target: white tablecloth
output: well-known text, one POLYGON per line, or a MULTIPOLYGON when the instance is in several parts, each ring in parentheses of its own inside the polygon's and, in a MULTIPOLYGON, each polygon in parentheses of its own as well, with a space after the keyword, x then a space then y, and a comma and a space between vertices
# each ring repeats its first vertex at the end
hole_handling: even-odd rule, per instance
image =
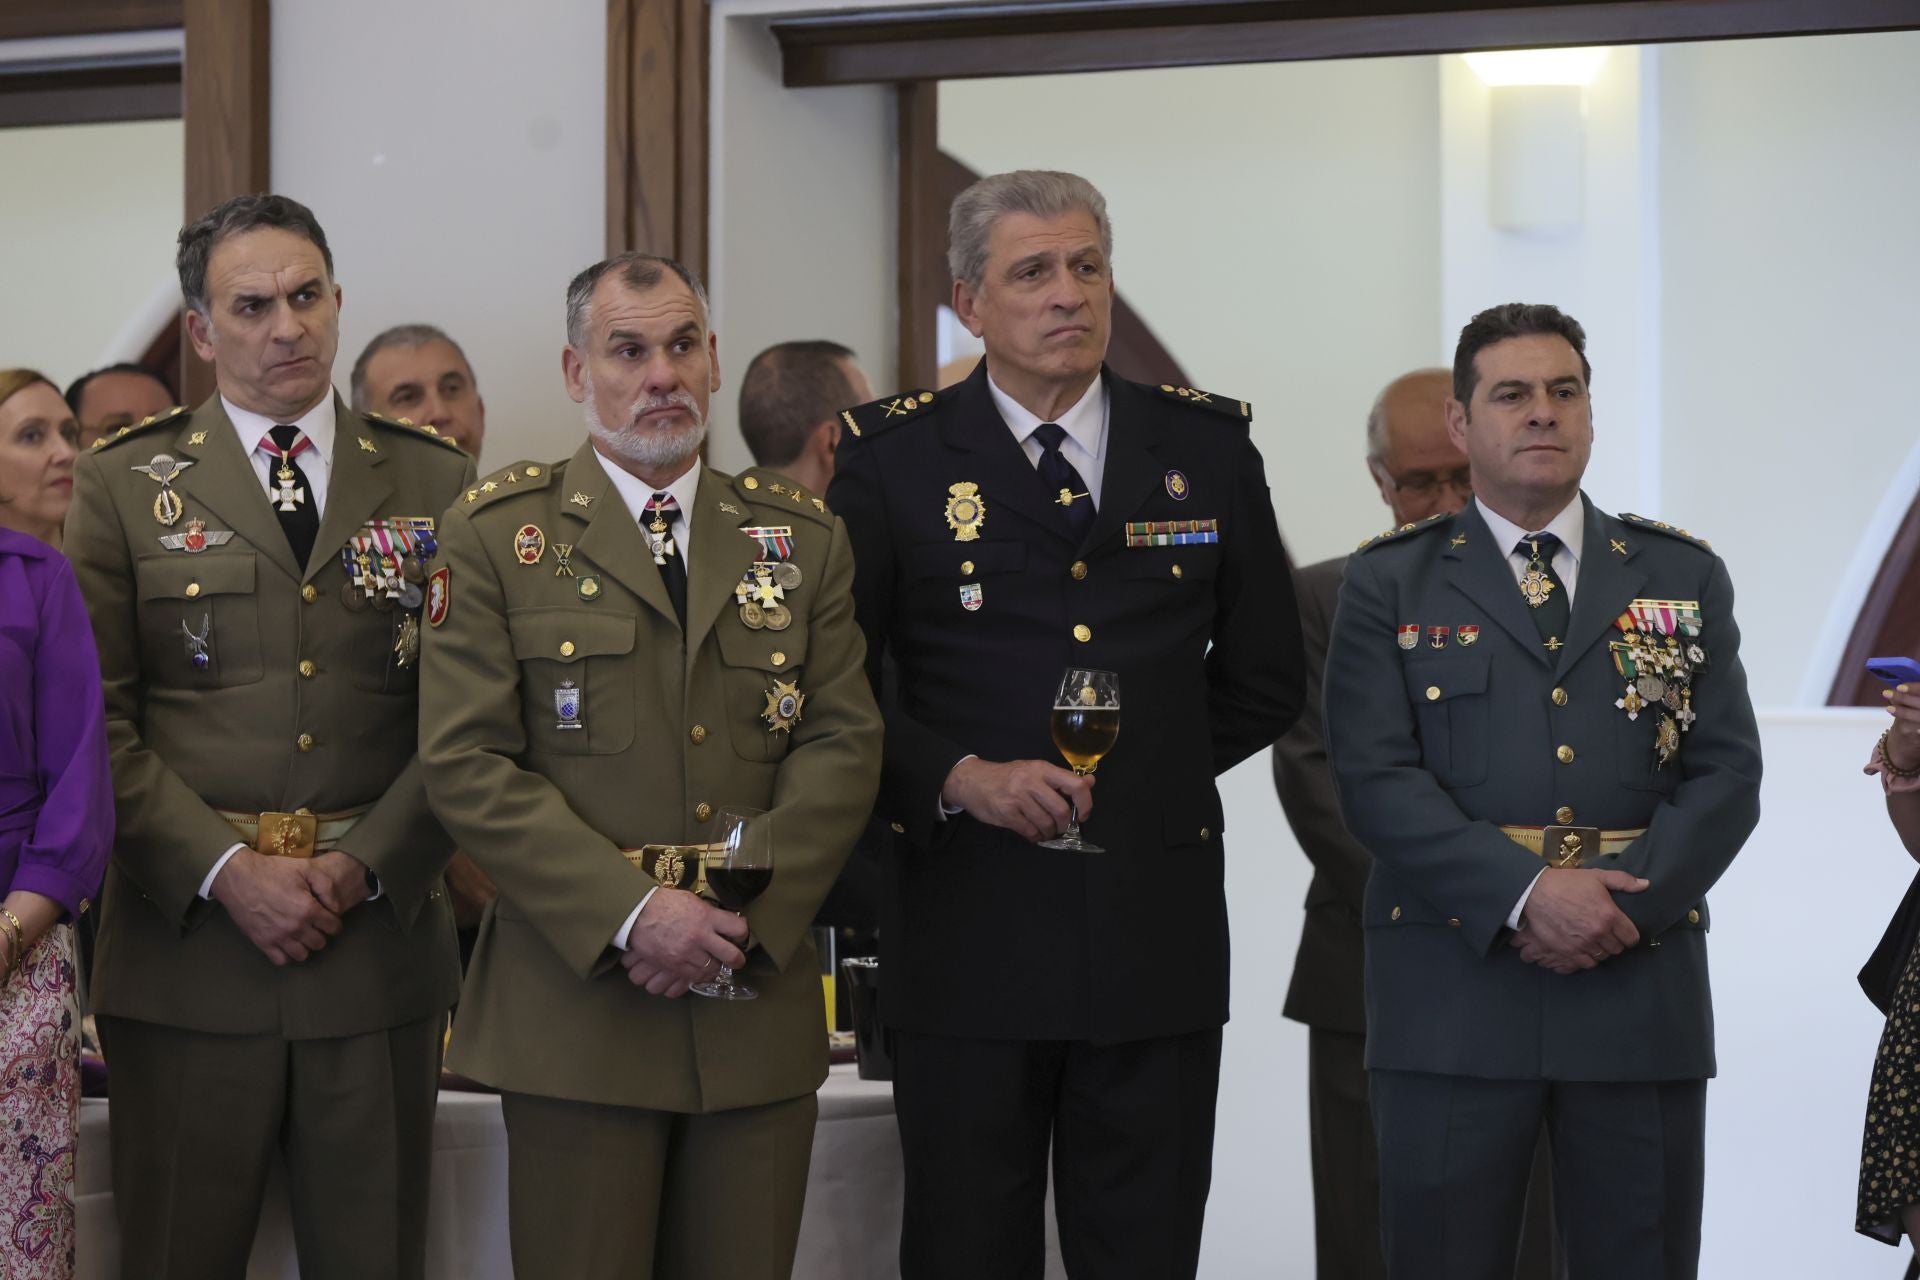
MULTIPOLYGON (((819 1096, 820 1106, 795 1272, 796 1280, 897 1280, 903 1170, 890 1083, 861 1081, 850 1065, 834 1067, 819 1096)), ((511 1280, 507 1211, 506 1135, 497 1096, 443 1091, 436 1112, 429 1227, 428 1275, 436 1280, 511 1280)), ((75 1191, 79 1243, 78 1280, 111 1280, 119 1274, 119 1245, 113 1213, 106 1101, 89 1099, 82 1102, 75 1191)), ((249 1280, 299 1280, 282 1172, 276 1168, 270 1180, 261 1222, 247 1274, 249 1280)), ((1063 1278, 1049 1210, 1048 1276, 1063 1278)))

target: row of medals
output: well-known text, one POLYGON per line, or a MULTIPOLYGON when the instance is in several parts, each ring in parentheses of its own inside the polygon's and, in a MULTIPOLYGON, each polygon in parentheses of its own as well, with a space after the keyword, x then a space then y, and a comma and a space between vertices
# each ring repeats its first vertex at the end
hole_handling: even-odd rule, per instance
POLYGON ((1691 684, 1697 668, 1705 665, 1705 654, 1697 642, 1683 643, 1673 635, 1662 636, 1637 631, 1623 631, 1623 640, 1609 644, 1616 669, 1627 682, 1623 695, 1614 704, 1634 720, 1644 708, 1665 707, 1657 726, 1655 751, 1659 767, 1668 764, 1679 749, 1680 737, 1697 717, 1691 706, 1691 684))
POLYGON ((431 557, 437 547, 431 535, 415 529, 414 538, 421 540, 397 557, 372 548, 348 546, 341 553, 347 577, 340 594, 342 605, 351 612, 362 612, 370 608, 380 612, 404 611, 395 626, 393 652, 397 668, 410 668, 418 658, 420 642, 418 612, 424 600, 425 560, 431 557))
POLYGON ((786 630, 793 623, 791 611, 783 602, 786 591, 797 589, 802 584, 803 576, 799 567, 788 561, 756 561, 745 574, 734 590, 742 623, 750 629, 786 630))

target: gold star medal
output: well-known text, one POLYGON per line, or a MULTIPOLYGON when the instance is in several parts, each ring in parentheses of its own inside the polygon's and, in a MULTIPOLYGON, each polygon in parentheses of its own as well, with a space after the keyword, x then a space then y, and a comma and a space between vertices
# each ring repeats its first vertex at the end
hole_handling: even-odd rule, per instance
POLYGON ((774 679, 772 689, 766 693, 766 705, 761 717, 769 723, 771 731, 791 733, 793 726, 801 720, 806 695, 798 690, 797 681, 787 682, 774 679))
POLYGON ((977 540, 984 520, 984 499, 980 497, 978 485, 973 482, 959 482, 949 486, 949 497, 945 509, 945 521, 954 532, 955 541, 968 542, 977 540))

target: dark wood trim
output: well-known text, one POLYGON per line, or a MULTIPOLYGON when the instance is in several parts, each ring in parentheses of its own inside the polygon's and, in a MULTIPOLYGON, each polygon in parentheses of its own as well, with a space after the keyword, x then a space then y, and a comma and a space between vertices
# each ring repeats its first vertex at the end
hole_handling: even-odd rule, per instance
POLYGON ((608 87, 606 204, 606 247, 609 254, 635 249, 674 257, 704 276, 707 256, 708 110, 710 4, 705 0, 608 0, 608 87))
POLYGON ((951 281, 945 266, 946 214, 952 198, 945 193, 937 127, 938 84, 926 80, 903 84, 898 91, 898 318, 898 385, 903 388, 933 388, 937 375, 937 307, 950 299, 951 281))
POLYGON ((74 67, 56 67, 13 74, 0 67, 0 127, 84 124, 179 118, 182 114, 182 68, 177 60, 74 67))
POLYGON ((1911 0, 1485 0, 1471 7, 1437 0, 1376 0, 1360 4, 1313 0, 1228 0, 1218 3, 1180 3, 1175 0, 1058 0, 1048 3, 923 4, 775 20, 771 27, 782 48, 784 84, 797 87, 1318 59, 1447 53, 1483 49, 1648 43, 1920 28, 1920 7, 1911 0))
MULTIPOLYGON (((270 0, 184 0, 185 60, 184 124, 186 163, 183 220, 191 221, 231 196, 268 189, 270 178, 270 0)), ((190 341, 181 342, 181 393, 186 403, 197 403, 213 390, 212 369, 193 354, 190 341)))
POLYGON ((184 0, 10 0, 0 7, 0 40, 87 35, 139 30, 183 27, 184 0))
POLYGON ((1882 683, 1863 669, 1870 656, 1920 656, 1920 496, 1916 496, 1894 538, 1890 543, 1841 656, 1827 700, 1830 706, 1883 706, 1882 683))

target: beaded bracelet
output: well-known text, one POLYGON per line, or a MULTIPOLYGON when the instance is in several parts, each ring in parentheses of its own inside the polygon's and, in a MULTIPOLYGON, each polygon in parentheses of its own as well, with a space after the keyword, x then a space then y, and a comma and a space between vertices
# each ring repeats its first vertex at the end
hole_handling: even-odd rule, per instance
POLYGON ((1894 764, 1888 751, 1888 742, 1894 726, 1888 726, 1879 739, 1877 750, 1881 764, 1891 776, 1904 779, 1920 777, 1920 765, 1910 769, 1903 769, 1894 764))

